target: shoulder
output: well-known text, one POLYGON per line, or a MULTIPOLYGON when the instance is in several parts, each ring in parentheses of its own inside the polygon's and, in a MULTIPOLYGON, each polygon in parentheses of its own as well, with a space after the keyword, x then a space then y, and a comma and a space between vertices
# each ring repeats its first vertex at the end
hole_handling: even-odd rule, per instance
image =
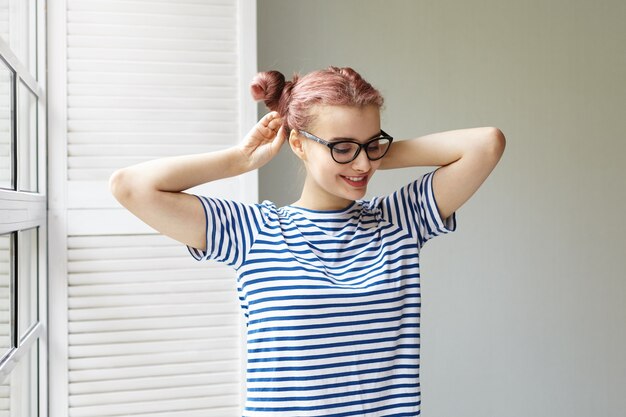
POLYGON ((284 216, 282 208, 277 207, 275 203, 269 200, 264 200, 260 203, 256 204, 257 209, 258 209, 267 223, 275 222, 279 220, 280 217, 284 216))
POLYGON ((382 217, 389 221, 416 206, 427 190, 432 188, 432 178, 434 171, 430 171, 419 175, 408 182, 385 195, 374 196, 369 200, 362 200, 361 203, 364 207, 368 211, 381 213, 382 217))

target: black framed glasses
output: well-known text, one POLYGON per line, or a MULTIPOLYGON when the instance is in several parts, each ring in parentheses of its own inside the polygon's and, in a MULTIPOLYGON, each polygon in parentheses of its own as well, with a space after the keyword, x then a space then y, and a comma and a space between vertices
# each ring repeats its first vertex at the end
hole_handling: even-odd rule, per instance
POLYGON ((394 138, 381 130, 380 135, 364 143, 362 143, 352 140, 344 140, 329 142, 303 130, 298 131, 307 138, 326 146, 330 149, 333 160, 338 163, 343 164, 349 163, 356 159, 362 149, 364 149, 369 160, 374 161, 383 158, 389 149, 394 138))

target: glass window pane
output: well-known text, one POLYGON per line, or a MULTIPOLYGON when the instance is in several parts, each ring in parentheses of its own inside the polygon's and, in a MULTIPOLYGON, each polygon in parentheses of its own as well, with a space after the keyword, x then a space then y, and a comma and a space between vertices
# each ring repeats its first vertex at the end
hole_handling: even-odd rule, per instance
POLYGON ((0 0, 0 35, 9 46, 14 53, 35 78, 37 77, 36 70, 36 0, 0 0))
POLYGON ((14 234, 5 234, 0 236, 0 357, 2 357, 12 348, 11 335, 11 284, 14 271, 13 265, 14 251, 14 234))
POLYGON ((38 344, 36 341, 28 353, 21 358, 9 376, 6 376, 3 381, 0 381, 0 416, 19 417, 36 417, 39 415, 38 392, 39 379, 38 362, 38 344))
POLYGON ((21 339, 31 326, 37 322, 38 314, 38 228, 31 229, 20 231, 18 237, 18 333, 21 339))
POLYGON ((19 179, 18 190, 38 192, 37 159, 37 98, 26 85, 19 81, 18 94, 19 94, 18 103, 18 158, 19 179))
POLYGON ((14 161, 14 147, 12 131, 12 113, 13 109, 12 104, 12 90, 13 74, 2 60, 0 60, 0 188, 15 189, 15 181, 13 173, 14 161))

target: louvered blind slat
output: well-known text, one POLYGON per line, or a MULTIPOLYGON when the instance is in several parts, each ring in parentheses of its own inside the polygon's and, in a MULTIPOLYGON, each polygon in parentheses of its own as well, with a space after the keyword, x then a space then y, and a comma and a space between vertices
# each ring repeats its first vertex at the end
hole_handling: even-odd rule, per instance
POLYGON ((73 322, 84 321, 91 321, 132 317, 146 318, 147 317, 158 317, 179 316, 186 317, 201 314, 220 314, 231 309, 231 304, 219 303, 214 303, 210 305, 207 303, 189 304, 181 305, 177 304, 171 305, 160 305, 158 309, 151 305, 145 306, 138 305, 80 309, 74 309, 69 312, 70 327, 73 322))
MULTIPOLYGON (((185 50, 192 49, 196 51, 222 52, 236 60, 236 56, 233 52, 234 41, 226 39, 216 40, 212 38, 202 39, 197 39, 186 37, 171 38, 164 35, 161 31, 155 30, 144 36, 133 36, 115 31, 116 37, 98 35, 93 33, 86 37, 77 32, 68 37, 68 46, 79 48, 94 47, 108 49, 116 48, 127 49, 158 50, 185 50)), ((105 60, 100 60, 101 65, 113 69, 124 69, 134 72, 138 72, 148 67, 145 65, 134 66, 130 63, 123 63, 116 65, 105 60)), ((80 68, 89 68, 91 64, 87 62, 73 62, 69 70, 80 68)), ((207 64, 204 69, 219 68, 217 64, 207 64)), ((191 70, 197 66, 193 64, 182 64, 191 70)))
MULTIPOLYGON (((171 98, 166 102, 145 97, 130 98, 126 97, 124 100, 124 105, 129 108, 154 109, 166 109, 171 110, 171 106, 174 104, 179 111, 194 110, 200 107, 210 110, 236 109, 237 102, 232 99, 220 98, 222 99, 212 98, 189 98, 185 97, 177 98, 171 98)), ((87 109, 93 108, 97 109, 108 108, 113 108, 120 105, 119 98, 111 97, 79 97, 75 96, 69 100, 69 107, 87 109)))
POLYGON ((198 27, 192 28, 147 26, 143 25, 131 27, 113 23, 102 23, 94 24, 71 23, 67 24, 68 41, 80 41, 77 35, 86 35, 92 37, 110 37, 112 33, 120 37, 130 38, 157 39, 166 39, 170 41, 180 39, 188 39, 194 42, 201 41, 208 41, 213 45, 222 44, 233 41, 226 39, 220 39, 215 35, 224 33, 219 28, 205 27, 198 27))
MULTIPOLYGON (((176 350, 185 350, 189 351, 217 349, 226 346, 236 347, 237 341, 237 337, 218 337, 202 339, 197 338, 182 340, 153 342, 155 341, 147 341, 142 343, 108 344, 103 344, 92 346, 69 346, 70 358, 81 357, 101 357, 103 361, 109 356, 121 355, 162 353, 169 352, 176 350)), ((130 368, 127 377, 132 377, 136 370, 130 368)))
POLYGON ((193 328, 186 328, 168 329, 164 331, 161 329, 149 330, 102 331, 80 334, 70 334, 70 343, 76 346, 99 345, 122 343, 134 343, 170 341, 192 340, 198 337, 198 334, 209 333, 211 338, 238 337, 238 328, 231 326, 221 325, 219 326, 208 326, 193 328))
MULTIPOLYGON (((222 373, 229 372, 233 365, 233 361, 221 360, 215 360, 207 361, 206 356, 207 349, 193 353, 181 352, 167 352, 156 355, 120 355, 109 358, 106 364, 101 364, 102 367, 96 375, 97 378, 104 379, 111 379, 112 374, 118 375, 123 372, 123 368, 128 367, 136 367, 140 365, 153 365, 150 367, 144 366, 140 369, 147 375, 154 369, 158 369, 159 375, 186 375, 200 373, 222 373)), ((95 365, 102 361, 98 358, 89 357, 72 359, 73 375, 76 376, 82 371, 91 372, 95 365)), ((214 350, 218 355, 222 355, 221 351, 233 353, 228 349, 214 350)), ((216 378, 213 382, 218 382, 221 380, 216 378)))
MULTIPOLYGON (((136 133, 163 133, 163 131, 172 131, 170 138, 174 141, 178 132, 185 133, 201 133, 212 132, 220 134, 227 134, 235 135, 237 131, 236 126, 233 126, 226 121, 188 121, 184 123, 169 121, 149 121, 139 120, 119 121, 114 119, 110 121, 78 120, 72 120, 68 121, 68 128, 73 132, 77 131, 90 132, 120 132, 125 133, 129 132, 136 133)), ((124 157, 121 151, 120 156, 124 157)), ((83 164, 77 163, 79 166, 83 164)))
MULTIPOLYGON (((95 389, 95 387, 110 388, 115 391, 115 382, 126 383, 130 385, 132 380, 138 382, 134 388, 135 390, 142 389, 147 386, 152 386, 149 378, 160 379, 171 381, 173 377, 182 378, 189 375, 203 375, 211 381, 209 384, 205 378, 204 384, 207 386, 217 383, 219 379, 213 379, 212 374, 221 373, 230 373, 232 376, 237 374, 231 370, 236 365, 235 361, 223 361, 225 360, 213 361, 206 360, 193 363, 176 363, 165 365, 159 365, 132 367, 118 367, 109 369, 105 368, 96 371, 90 370, 78 370, 70 372, 70 383, 74 384, 85 383, 92 383, 93 393, 101 392, 101 389, 95 389), (100 382, 100 385, 96 385, 95 382, 100 382)), ((166 358, 165 354, 169 352, 161 352, 162 355, 152 355, 157 357, 166 358)), ((202 352, 209 352, 208 348, 202 352)), ((70 390, 74 389, 70 386, 70 390)))
MULTIPOLYGON (((120 283, 149 282, 172 281, 171 271, 133 271, 132 273, 125 271, 113 273, 94 273, 94 272, 82 274, 76 273, 71 275, 69 281, 70 285, 79 285, 96 284, 102 282, 103 278, 110 284, 120 283)), ((221 272, 220 268, 211 268, 212 279, 209 282, 216 288, 222 287, 222 281, 217 278, 221 276, 230 277, 230 275, 226 275, 229 271, 221 272)), ((195 269, 179 270, 184 275, 186 279, 200 279, 205 280, 206 276, 206 271, 195 269)), ((227 285, 232 285, 231 278, 224 278, 229 281, 227 285)))
MULTIPOLYGON (((156 389, 139 393, 137 396, 138 401, 152 401, 155 399, 164 399, 195 398, 220 395, 232 395, 233 390, 237 389, 234 383, 228 384, 221 384, 208 387, 192 387, 161 389, 156 389)), ((105 405, 115 403, 115 397, 119 394, 115 393, 104 393, 84 396, 78 395, 74 397, 71 405, 84 405, 98 403, 105 405)))
POLYGON ((219 404, 226 402, 233 404, 237 404, 238 396, 219 396, 215 397, 205 396, 198 398, 191 398, 172 400, 167 400, 159 399, 155 401, 121 404, 117 400, 114 404, 89 406, 81 407, 70 407, 71 412, 69 417, 94 417, 104 415, 110 416, 121 415, 119 416, 134 415, 141 415, 142 412, 159 412, 166 415, 172 411, 178 411, 187 410, 191 408, 212 408, 219 404))
MULTIPOLYGON (((113 170, 159 157, 214 151, 237 143, 240 113, 237 2, 233 0, 186 0, 174 2, 161 0, 67 0, 67 217, 69 417, 130 416, 154 417, 239 416, 241 348, 240 317, 234 272, 222 265, 194 262, 183 245, 157 234, 118 205, 110 195, 107 181, 113 170)), ((241 199, 243 182, 233 179, 194 190, 241 199)))
POLYGON ((233 17, 232 9, 234 3, 225 1, 221 2, 213 1, 198 2, 194 4, 186 1, 181 1, 174 3, 169 3, 154 1, 146 2, 142 2, 134 0, 127 1, 113 0, 70 0, 68 3, 72 11, 91 11, 100 13, 104 12, 117 14, 126 13, 136 13, 148 17, 155 15, 186 15, 199 16, 203 15, 208 16, 223 16, 229 18, 233 17))
POLYGON ((152 282, 132 284, 106 284, 83 286, 75 286, 70 289, 70 296, 83 297, 89 296, 127 294, 131 293, 152 294, 170 294, 180 290, 184 285, 185 291, 192 293, 209 292, 215 293, 219 291, 231 293, 234 289, 234 286, 223 287, 221 288, 214 285, 214 281, 208 282, 205 280, 200 281, 174 280, 173 279, 168 282, 152 282))
POLYGON ((195 328, 203 328, 220 326, 233 327, 238 325, 238 317, 234 314, 211 314, 209 315, 202 315, 179 317, 167 317, 113 320, 97 320, 85 322, 74 322, 70 327, 70 333, 75 334, 114 331, 134 330, 157 329, 161 330, 170 329, 195 328))
MULTIPOLYGON (((90 84, 91 85, 68 85, 68 103, 75 97, 109 97, 113 96, 118 97, 152 97, 161 99, 172 98, 212 98, 217 99, 221 98, 232 99, 236 93, 236 86, 191 86, 163 85, 156 89, 152 86, 138 85, 130 85, 126 86, 90 84)), ((170 105, 176 104, 165 101, 170 105)))
MULTIPOLYGON (((111 375, 113 379, 108 379, 85 382, 75 382, 71 392, 73 394, 96 394, 110 392, 123 392, 127 390, 161 389, 171 387, 184 387, 204 385, 208 387, 213 384, 206 385, 204 379, 208 375, 214 374, 225 379, 226 384, 234 381, 233 374, 218 373, 215 366, 205 372, 191 372, 183 375, 165 376, 156 377, 148 375, 143 377, 128 379, 121 378, 116 375, 111 375), (115 381, 120 381, 117 385, 115 381)), ((223 366, 232 366, 233 364, 224 363, 223 366)))

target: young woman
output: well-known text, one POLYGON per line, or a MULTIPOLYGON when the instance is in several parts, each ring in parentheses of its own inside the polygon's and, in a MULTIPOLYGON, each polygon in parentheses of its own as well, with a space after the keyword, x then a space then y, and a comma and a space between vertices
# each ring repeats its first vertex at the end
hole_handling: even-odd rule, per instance
POLYGON ((124 206, 153 228, 187 245, 196 260, 211 259, 227 263, 237 271, 240 303, 247 320, 247 395, 244 416, 413 416, 420 415, 419 352, 420 287, 419 250, 430 238, 456 230, 455 211, 472 196, 497 164, 505 147, 505 137, 497 128, 487 127, 448 131, 397 142, 380 127, 381 94, 352 69, 330 67, 287 82, 281 73, 273 71, 258 74, 252 85, 252 95, 273 110, 261 119, 238 146, 217 152, 161 159, 118 170, 111 178, 111 191, 124 206), (306 168, 306 177, 300 200, 281 208, 268 201, 252 205, 206 196, 195 196, 183 192, 194 186, 258 169, 275 157, 285 140, 306 168), (368 184, 377 170, 415 166, 441 166, 388 195, 363 201, 368 184))

